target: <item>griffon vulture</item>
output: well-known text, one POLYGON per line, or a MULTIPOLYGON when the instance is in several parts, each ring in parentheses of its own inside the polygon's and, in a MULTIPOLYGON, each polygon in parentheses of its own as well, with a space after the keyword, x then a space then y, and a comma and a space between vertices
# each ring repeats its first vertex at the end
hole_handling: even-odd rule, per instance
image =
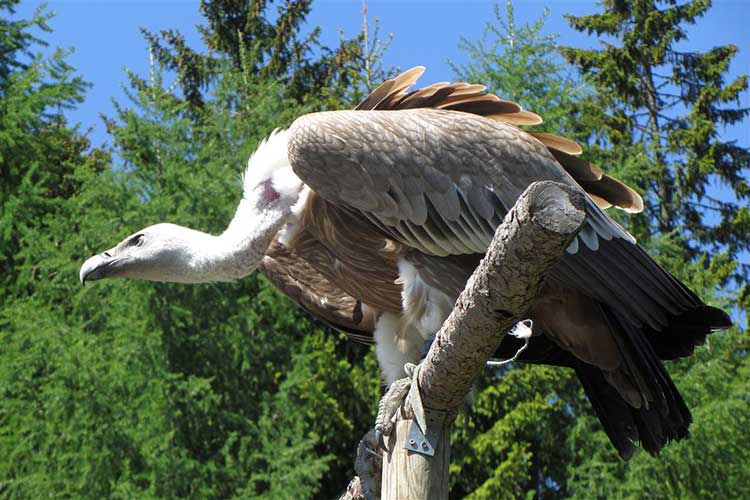
MULTIPOLYGON (((372 341, 387 384, 404 376, 404 363, 418 361, 425 341, 435 335, 489 244, 498 225, 524 189, 536 180, 553 180, 587 192, 585 226, 549 274, 545 286, 529 312, 536 331, 519 361, 574 368, 609 438, 624 459, 633 454, 636 441, 654 455, 669 441, 687 436, 691 415, 661 361, 690 355, 709 333, 731 325, 725 312, 709 306, 650 257, 603 209, 612 206, 636 213, 644 207, 637 193, 578 156, 582 149, 572 141, 548 134, 524 131, 517 126, 541 123, 541 117, 486 92, 482 85, 438 83, 416 91, 408 91, 425 69, 416 67, 382 84, 354 110, 321 112, 300 116, 288 129, 274 132, 251 156, 245 175, 243 197, 228 228, 219 237, 165 222, 142 229, 109 250, 88 259, 80 269, 81 282, 117 277, 186 283, 238 280, 258 268, 283 292, 309 312, 360 340, 372 341)), ((511 357, 521 341, 507 335, 496 356, 511 357)))

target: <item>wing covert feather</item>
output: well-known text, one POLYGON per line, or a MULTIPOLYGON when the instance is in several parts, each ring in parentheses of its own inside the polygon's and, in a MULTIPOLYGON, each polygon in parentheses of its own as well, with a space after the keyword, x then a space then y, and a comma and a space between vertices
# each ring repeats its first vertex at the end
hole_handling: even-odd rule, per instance
POLYGON ((400 240, 432 254, 434 245, 423 245, 424 234, 417 235, 398 225, 399 220, 418 226, 427 224, 427 235, 433 235, 442 255, 474 250, 477 237, 490 241, 501 218, 527 186, 537 180, 549 179, 576 186, 541 143, 513 126, 466 113, 432 109, 415 109, 384 112, 372 111, 343 111, 318 113, 302 116, 290 128, 289 156, 294 170, 310 187, 333 204, 343 204, 369 214, 398 234, 400 240), (467 220, 484 222, 469 227, 467 220), (483 234, 475 234, 478 227, 483 234))
POLYGON ((307 262, 278 242, 273 242, 260 264, 259 269, 275 286, 304 310, 338 329, 345 331, 352 339, 366 343, 373 343, 372 333, 375 327, 376 317, 374 311, 363 306, 363 304, 345 292, 315 269, 307 262))

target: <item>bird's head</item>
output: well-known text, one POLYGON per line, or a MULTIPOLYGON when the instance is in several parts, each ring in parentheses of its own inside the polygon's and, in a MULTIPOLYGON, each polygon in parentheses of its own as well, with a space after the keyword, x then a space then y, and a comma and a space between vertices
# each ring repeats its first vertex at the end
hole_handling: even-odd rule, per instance
POLYGON ((287 157, 287 132, 280 131, 272 134, 251 157, 244 178, 243 197, 230 224, 221 235, 215 236, 180 226, 164 223, 150 226, 131 235, 109 250, 88 259, 80 269, 80 278, 82 282, 114 277, 184 283, 200 283, 235 280, 246 276, 256 269, 273 239, 285 225, 297 219, 309 193, 294 172, 287 157))
POLYGON ((168 282, 195 282, 191 277, 191 270, 198 264, 194 249, 210 244, 211 236, 174 224, 162 223, 147 227, 129 236, 112 248, 102 253, 93 256, 84 262, 80 270, 80 279, 82 283, 107 278, 117 277, 168 282))

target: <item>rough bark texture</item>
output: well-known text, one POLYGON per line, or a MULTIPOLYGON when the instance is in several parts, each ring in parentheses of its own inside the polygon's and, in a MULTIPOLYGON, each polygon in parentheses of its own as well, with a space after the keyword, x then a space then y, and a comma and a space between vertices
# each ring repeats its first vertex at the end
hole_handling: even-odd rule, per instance
POLYGON ((405 420, 400 415, 389 440, 389 452, 384 456, 381 499, 420 499, 443 500, 448 498, 448 479, 451 427, 456 411, 463 403, 476 377, 499 346, 504 336, 518 321, 523 319, 532 301, 540 290, 546 271, 562 254, 581 228, 585 218, 583 195, 564 185, 546 181, 532 184, 519 199, 498 228, 486 255, 467 283, 452 312, 438 333, 419 375, 419 387, 428 422, 431 412, 446 412, 447 416, 441 428, 434 458, 404 450, 411 421, 409 411, 405 420))
POLYGON ((559 258, 576 235, 585 219, 583 195, 568 187, 557 183, 545 181, 532 184, 519 199, 498 228, 486 255, 467 283, 452 312, 439 331, 426 359, 420 374, 420 389, 425 407, 437 410, 453 411, 464 402, 473 381, 499 346, 505 334, 524 316, 542 284, 546 270, 559 258))

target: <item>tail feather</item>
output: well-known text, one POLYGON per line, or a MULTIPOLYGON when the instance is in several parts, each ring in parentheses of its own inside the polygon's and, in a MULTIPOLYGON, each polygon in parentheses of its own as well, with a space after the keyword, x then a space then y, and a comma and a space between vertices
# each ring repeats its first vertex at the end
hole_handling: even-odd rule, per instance
POLYGON ((642 400, 638 408, 629 405, 607 380, 606 376, 599 368, 579 361, 575 367, 587 395, 608 436, 624 460, 633 455, 635 442, 640 442, 641 446, 652 455, 657 455, 662 448, 671 441, 686 438, 692 418, 688 408, 669 375, 652 343, 654 336, 647 337, 645 331, 629 322, 622 314, 603 305, 603 310, 613 336, 617 339, 623 358, 623 369, 632 379, 635 385, 640 391, 642 400))
POLYGON ((574 368, 583 387, 586 395, 605 432, 623 460, 628 460, 638 450, 634 443, 638 441, 639 437, 638 429, 632 413, 632 407, 616 394, 604 377, 602 371, 598 368, 578 360, 574 368))
POLYGON ((609 439, 623 460, 628 460, 637 450, 636 442, 652 455, 656 455, 670 440, 679 440, 687 437, 691 417, 680 395, 674 390, 672 400, 673 406, 665 417, 655 406, 636 408, 630 406, 610 385, 604 377, 602 370, 594 366, 578 361, 574 367, 592 407, 609 439), (671 417, 679 414, 679 418, 671 417))

